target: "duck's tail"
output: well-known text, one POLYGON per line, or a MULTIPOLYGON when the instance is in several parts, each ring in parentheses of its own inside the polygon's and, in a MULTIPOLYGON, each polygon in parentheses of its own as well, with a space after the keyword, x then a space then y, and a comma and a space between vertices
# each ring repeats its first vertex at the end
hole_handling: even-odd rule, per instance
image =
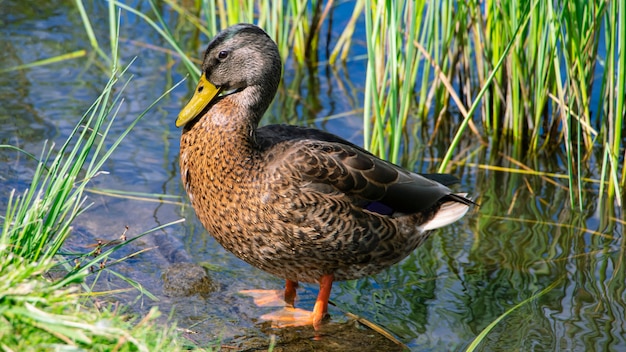
POLYGON ((467 193, 449 194, 432 219, 421 225, 422 231, 427 231, 443 227, 458 220, 466 214, 471 205, 478 205, 467 197, 467 193))

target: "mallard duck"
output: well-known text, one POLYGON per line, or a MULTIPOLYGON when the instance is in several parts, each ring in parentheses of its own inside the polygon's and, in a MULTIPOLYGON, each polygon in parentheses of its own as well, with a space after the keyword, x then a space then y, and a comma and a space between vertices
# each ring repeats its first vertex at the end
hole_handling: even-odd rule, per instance
POLYGON ((294 304, 298 282, 319 283, 320 289, 311 317, 312 324, 317 329, 326 315, 332 282, 355 279, 379 272, 403 259, 424 242, 431 230, 447 225, 461 218, 473 203, 465 194, 456 194, 436 179, 450 181, 444 175, 419 175, 380 159, 362 148, 330 133, 310 128, 282 125, 257 126, 274 97, 280 82, 282 64, 276 44, 261 28, 250 24, 237 24, 215 35, 206 50, 202 65, 202 73, 194 95, 178 116, 175 126, 183 128, 180 144, 180 164, 182 181, 195 212, 207 231, 226 249, 249 264, 286 280, 284 299, 289 306, 294 304))

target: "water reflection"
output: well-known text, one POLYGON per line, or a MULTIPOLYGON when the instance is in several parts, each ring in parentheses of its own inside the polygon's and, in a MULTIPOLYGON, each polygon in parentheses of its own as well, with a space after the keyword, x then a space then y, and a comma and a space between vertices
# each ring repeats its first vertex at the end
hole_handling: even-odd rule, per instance
MULTIPOLYGON (((473 216, 440 231, 404 261, 375 277, 337 285, 330 299, 338 306, 331 309, 334 323, 348 324, 341 311, 348 311, 380 324, 413 349, 456 350, 464 347, 489 324, 516 305, 554 283, 557 287, 540 297, 517 308, 495 326, 481 346, 485 350, 618 350, 626 348, 624 330, 626 314, 624 264, 623 223, 616 219, 622 215, 609 204, 597 208, 598 185, 591 183, 581 190, 583 210, 570 210, 568 181, 549 175, 531 175, 494 170, 491 166, 519 169, 524 165, 550 173, 565 174, 566 160, 559 151, 529 157, 520 146, 501 145, 501 141, 480 142, 470 135, 463 142, 454 173, 462 178, 462 188, 479 197, 481 206, 473 216)), ((156 304, 168 315, 171 310, 180 326, 199 332, 189 338, 200 342, 223 341, 234 345, 267 344, 272 331, 256 320, 265 312, 237 292, 252 288, 278 289, 283 282, 244 264, 222 249, 205 232, 190 207, 110 197, 94 193, 88 195, 94 206, 79 219, 67 249, 83 249, 97 238, 116 239, 128 224, 130 236, 184 216, 188 221, 142 238, 117 254, 119 258, 146 249, 152 249, 111 268, 139 282, 160 299, 157 303, 132 291, 113 295, 143 313, 156 304), (169 297, 163 293, 162 274, 171 263, 189 261, 204 265, 218 290, 209 296, 169 297)), ((46 139, 61 143, 99 93, 106 79, 107 63, 92 51, 84 58, 29 69, 0 73, 0 143, 17 145, 38 156, 46 139)), ((297 69, 288 61, 278 96, 263 123, 290 123, 313 126, 337 133, 357 144, 361 142, 361 112, 365 62, 356 58, 345 67, 320 65, 297 69), (342 118, 324 118, 345 113, 342 118)), ((193 88, 189 81, 186 89, 175 90, 143 119, 103 168, 111 174, 98 176, 92 184, 93 188, 174 195, 187 202, 178 175, 178 131, 172 122, 193 88)), ((0 68, 10 67, 90 47, 73 4, 59 1, 44 2, 35 10, 19 1, 5 1, 0 34, 0 68)), ((112 132, 121 132, 145 107, 185 75, 176 58, 147 46, 167 47, 142 20, 123 12, 120 65, 137 58, 130 70, 135 76, 124 93, 125 99, 112 132)), ((434 123, 410 126, 402 164, 419 172, 433 171, 438 157, 445 151, 459 117, 452 117, 451 122, 440 126, 436 135, 430 134, 434 123)), ((13 151, 0 150, 0 212, 11 188, 25 189, 34 164, 13 151)), ((96 2, 87 6, 102 47, 108 46, 104 3, 96 2)), ((201 52, 206 41, 182 30, 174 13, 167 18, 188 40, 189 51, 201 52)), ((99 290, 129 288, 120 278, 105 272, 99 277, 99 290)), ((300 294, 300 305, 311 307, 315 298, 316 287, 306 285, 300 294)), ((299 331, 279 337, 288 342, 309 332, 299 331)), ((580 170, 592 178, 599 170, 580 170)), ((365 49, 355 47, 355 56, 365 49)))

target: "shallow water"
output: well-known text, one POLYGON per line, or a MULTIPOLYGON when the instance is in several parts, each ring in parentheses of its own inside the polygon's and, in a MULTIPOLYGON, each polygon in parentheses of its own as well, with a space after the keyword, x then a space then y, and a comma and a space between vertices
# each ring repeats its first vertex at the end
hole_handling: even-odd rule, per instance
MULTIPOLYGON (((492 145, 482 146, 469 135, 462 148, 467 162, 450 171, 463 179, 461 188, 476 197, 481 206, 459 222, 436 232, 424 245, 399 264, 374 277, 334 285, 330 320, 322 339, 314 340, 311 328, 274 330, 257 319, 269 309, 256 307, 250 298, 237 293, 244 289, 280 289, 284 282, 249 266, 225 251, 205 232, 189 206, 178 173, 178 140, 180 133, 173 121, 194 87, 188 81, 163 100, 135 128, 103 168, 110 173, 97 177, 92 188, 172 195, 174 203, 117 198, 89 192, 93 207, 81 216, 66 247, 81 251, 99 238, 114 240, 129 226, 128 237, 183 217, 188 220, 139 239, 115 255, 121 257, 142 249, 152 249, 111 268, 139 282, 160 300, 154 301, 132 290, 108 299, 123 301, 140 313, 155 305, 189 331, 187 338, 202 343, 217 342, 240 349, 256 350, 268 345, 272 335, 276 335, 278 349, 379 350, 394 346, 343 315, 348 311, 382 326, 413 350, 456 350, 465 348, 480 331, 514 306, 552 285, 552 290, 514 310, 497 324, 480 346, 484 350, 626 350, 626 301, 621 223, 612 208, 597 209, 597 184, 585 185, 583 211, 570 211, 566 180, 486 170, 481 164, 517 168, 504 154, 537 169, 566 175, 563 156, 555 154, 532 158, 508 145, 498 153, 492 145), (211 289, 201 295, 173 297, 164 293, 164 274, 172 263, 197 263, 206 267, 211 289)), ((91 48, 73 2, 53 1, 42 3, 34 10, 18 1, 4 2, 0 23, 0 70, 85 48, 86 56, 60 63, 0 73, 0 144, 14 144, 38 156, 46 139, 61 144, 103 88, 108 76, 108 66, 91 48)), ((321 65, 297 71, 289 60, 285 65, 284 83, 264 123, 284 122, 314 126, 340 135, 358 144, 362 142, 361 112, 365 62, 359 58, 366 50, 357 43, 352 52, 354 58, 344 68, 321 65), (324 117, 349 112, 338 119, 324 117)), ((112 130, 119 133, 149 104, 184 76, 184 71, 177 59, 151 47, 168 48, 166 43, 140 19, 122 11, 121 66, 138 57, 129 70, 135 76, 124 93, 125 101, 112 130)), ((0 206, 14 187, 20 191, 27 187, 35 163, 16 152, 0 149, 0 206)), ((433 172, 437 163, 432 161, 445 150, 448 133, 445 129, 432 146, 424 147, 425 132, 416 133, 402 159, 404 166, 419 172, 433 172)), ((87 4, 101 46, 107 48, 106 4, 87 4)), ((299 292, 299 307, 312 307, 318 289, 313 285, 304 285, 299 292)), ((99 289, 128 288, 127 284, 105 271, 99 279, 99 289)), ((335 11, 334 25, 339 28, 352 11, 347 4, 335 11)), ((582 170, 592 178, 599 170, 582 170)), ((172 27, 178 22, 174 15, 169 14, 172 27)), ((194 50, 201 53, 207 40, 194 50)), ((323 42, 319 60, 324 61, 323 42)))

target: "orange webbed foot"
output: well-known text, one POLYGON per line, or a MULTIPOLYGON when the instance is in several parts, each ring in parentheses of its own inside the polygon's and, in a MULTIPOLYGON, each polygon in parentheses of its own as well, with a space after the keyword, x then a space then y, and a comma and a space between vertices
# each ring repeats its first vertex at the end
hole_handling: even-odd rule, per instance
POLYGON ((241 293, 252 297, 256 305, 262 307, 272 307, 283 306, 283 308, 273 312, 261 316, 261 320, 271 321, 273 327, 283 328, 284 327, 293 327, 311 325, 317 330, 321 327, 321 324, 328 311, 328 302, 332 286, 333 278, 333 274, 323 275, 320 281, 320 288, 313 312, 298 308, 294 308, 294 304, 296 296, 296 290, 298 283, 287 279, 285 290, 281 296, 281 291, 275 290, 242 290, 241 293))
POLYGON ((272 322, 272 327, 279 328, 313 325, 313 312, 298 308, 293 308, 297 294, 296 290, 299 284, 295 281, 287 280, 284 292, 277 290, 242 290, 241 293, 252 297, 255 304, 260 307, 283 307, 281 309, 265 314, 260 317, 263 320, 272 322))
POLYGON ((283 298, 283 292, 279 290, 242 290, 238 292, 241 294, 252 297, 255 304, 259 307, 280 307, 285 306, 285 302, 283 298))
POLYGON ((314 313, 310 311, 298 308, 288 307, 284 307, 284 308, 262 315, 260 319, 267 321, 271 321, 272 327, 277 328, 296 327, 313 325, 314 317, 314 313))

